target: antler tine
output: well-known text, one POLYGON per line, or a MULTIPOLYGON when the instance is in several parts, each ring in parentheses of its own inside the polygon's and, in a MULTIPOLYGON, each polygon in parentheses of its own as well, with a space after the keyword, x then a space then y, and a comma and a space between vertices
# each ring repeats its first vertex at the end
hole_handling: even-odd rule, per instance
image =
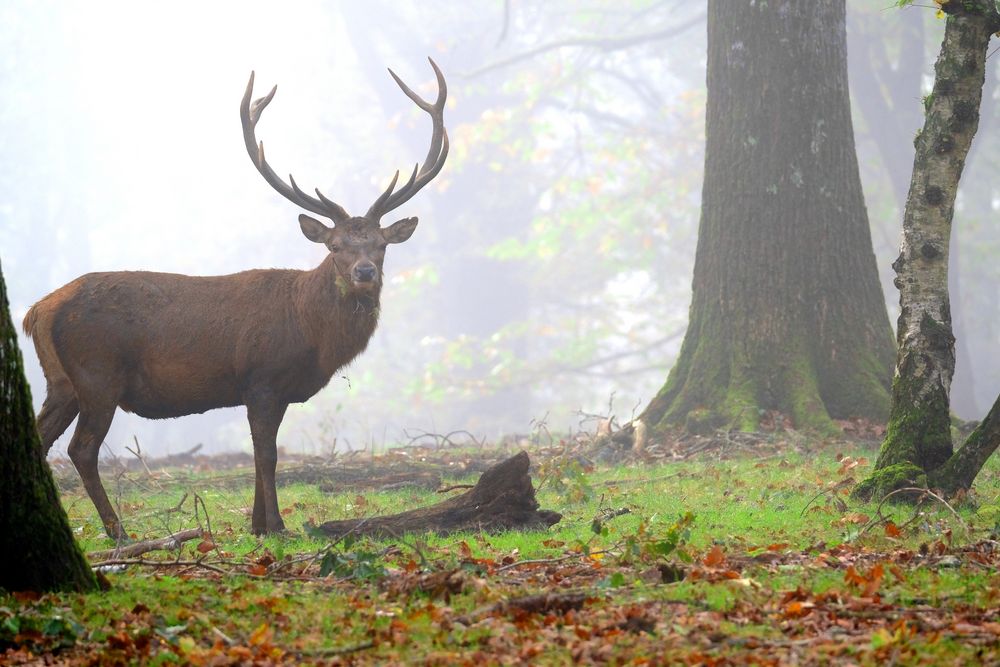
POLYGON ((323 203, 335 216, 331 215, 335 222, 341 222, 349 218, 350 216, 343 207, 328 198, 317 188, 314 189, 318 197, 323 203))
MULTIPOLYGON (((336 222, 344 220, 350 217, 348 213, 338 204, 327 198, 317 189, 315 190, 321 202, 328 210, 321 214, 330 216, 336 222)), ((292 189, 297 197, 308 200, 312 200, 312 197, 304 192, 296 183, 292 174, 289 174, 289 180, 292 189)))
POLYGON ((436 76, 438 87, 438 96, 433 104, 426 101, 411 89, 390 69, 390 74, 404 93, 420 108, 431 116, 433 126, 431 142, 427 155, 419 171, 415 170, 409 181, 396 192, 392 192, 392 187, 379 197, 369 210, 368 215, 377 219, 406 202, 436 176, 443 166, 448 154, 449 146, 447 133, 444 127, 443 114, 447 96, 447 85, 442 72, 433 59, 428 58, 436 76))
POLYGON ((399 170, 397 170, 388 186, 372 205, 369 210, 369 212, 373 211, 377 211, 392 194, 399 177, 399 170))
POLYGON ((296 184, 293 177, 289 175, 290 186, 283 181, 265 160, 263 142, 258 142, 255 136, 255 128, 263 111, 275 95, 277 86, 274 86, 266 96, 251 102, 255 73, 252 71, 241 104, 240 111, 245 143, 249 155, 255 166, 267 182, 280 194, 297 205, 314 213, 331 218, 335 223, 344 221, 350 217, 341 206, 321 195, 321 199, 317 199, 303 192, 296 184))

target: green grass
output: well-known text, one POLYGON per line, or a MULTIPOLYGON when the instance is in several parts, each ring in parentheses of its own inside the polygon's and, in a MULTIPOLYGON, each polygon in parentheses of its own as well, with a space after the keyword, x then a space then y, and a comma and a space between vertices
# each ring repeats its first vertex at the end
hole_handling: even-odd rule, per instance
MULTIPOLYGON (((944 504, 886 505, 880 511, 904 532, 891 538, 881 523, 865 524, 879 508, 849 500, 850 478, 862 479, 873 457, 871 452, 848 451, 850 457, 870 460, 850 469, 827 445, 810 454, 794 451, 764 459, 699 460, 650 466, 630 465, 585 472, 571 462, 548 461, 533 475, 541 507, 562 512, 564 519, 548 531, 441 536, 413 535, 332 547, 347 561, 371 565, 364 579, 349 565, 328 577, 319 577, 321 553, 330 545, 303 529, 303 524, 394 512, 442 500, 442 495, 418 491, 323 493, 314 485, 294 484, 278 488, 288 534, 259 539, 248 532, 252 487, 217 483, 218 472, 154 477, 138 472, 106 483, 127 528, 140 540, 210 523, 216 548, 202 554, 195 539, 179 553, 153 552, 146 559, 210 564, 160 567, 137 566, 106 574, 112 589, 90 595, 50 595, 36 600, 0 594, 0 644, 11 661, 52 652, 62 660, 160 664, 278 660, 308 662, 348 657, 365 662, 492 662, 502 658, 546 665, 605 660, 641 663, 646 660, 740 663, 761 651, 811 662, 930 664, 984 662, 1000 658, 1000 625, 990 625, 989 613, 1000 605, 997 555, 983 551, 984 539, 995 538, 1000 508, 1000 466, 994 460, 981 474, 973 496, 955 504, 960 522, 944 504), (585 591, 591 597, 581 610, 485 613, 482 609, 501 600, 541 592, 585 591), (684 569, 687 577, 672 584, 660 580, 660 565, 684 569), (454 589, 432 583, 434 575, 457 571, 454 589), (630 511, 603 522, 595 533, 594 517, 625 508, 630 511), (550 563, 501 569, 505 564, 548 558, 550 563), (267 575, 253 574, 255 564, 275 561, 267 575), (687 512, 694 520, 677 526, 687 512)), ((110 548, 91 503, 78 491, 63 495, 72 528, 87 553, 110 548)), ((475 482, 475 476, 445 482, 475 482)))

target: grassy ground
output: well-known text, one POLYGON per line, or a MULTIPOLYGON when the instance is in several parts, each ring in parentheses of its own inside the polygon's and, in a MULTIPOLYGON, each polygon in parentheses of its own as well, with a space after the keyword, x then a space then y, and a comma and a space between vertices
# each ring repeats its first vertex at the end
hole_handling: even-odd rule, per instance
MULTIPOLYGON (((573 457, 543 459, 533 474, 541 507, 563 512, 563 520, 546 532, 428 536, 331 544, 303 529, 305 523, 393 512, 439 501, 443 496, 422 491, 326 493, 303 483, 278 488, 289 534, 258 539, 248 533, 252 487, 218 483, 218 471, 179 475, 132 473, 106 481, 129 529, 141 540, 200 525, 212 536, 186 543, 181 551, 147 553, 138 564, 106 567, 110 590, 88 595, 0 596, 0 663, 43 659, 84 664, 370 663, 375 664, 566 664, 574 661, 619 664, 1000 664, 1000 543, 1000 466, 994 460, 981 474, 973 495, 946 503, 929 497, 919 506, 856 504, 847 498, 851 486, 867 472, 873 453, 824 445, 810 451, 770 449, 766 458, 703 459, 673 463, 623 465, 592 470, 573 457)), ((73 490, 63 500, 83 549, 94 553, 111 547, 86 496, 73 490)), ((446 481, 473 482, 475 476, 446 481)))

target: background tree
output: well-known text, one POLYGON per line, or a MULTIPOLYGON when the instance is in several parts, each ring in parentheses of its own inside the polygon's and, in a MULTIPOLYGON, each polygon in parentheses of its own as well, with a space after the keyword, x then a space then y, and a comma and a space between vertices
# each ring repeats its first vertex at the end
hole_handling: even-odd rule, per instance
POLYGON ((9 591, 90 590, 96 588, 96 582, 87 562, 74 540, 47 463, 43 459, 35 422, 30 391, 25 377, 3 276, 0 269, 0 553, 4 554, 5 565, 0 570, 0 587, 9 591))
POLYGON ((889 324, 876 269, 854 147, 847 84, 844 0, 801 3, 739 3, 711 0, 708 5, 708 86, 705 174, 690 319, 680 355, 663 388, 638 418, 655 430, 686 421, 694 429, 730 424, 749 430, 757 428, 761 410, 776 410, 791 416, 795 426, 834 431, 831 418, 866 417, 880 420, 886 416, 893 349, 889 324))
POLYGON ((968 487, 1000 442, 1000 399, 958 452, 953 451, 950 411, 950 389, 955 367, 955 349, 948 284, 948 263, 952 221, 960 178, 978 126, 986 66, 986 54, 992 34, 1000 30, 1000 17, 994 0, 972 0, 941 5, 948 18, 936 67, 934 88, 926 100, 927 110, 924 126, 915 143, 916 150, 903 224, 903 239, 899 256, 893 265, 900 294, 900 314, 897 327, 898 348, 889 423, 873 475, 857 487, 855 494, 861 497, 882 496, 900 487, 926 484, 951 492, 968 487))

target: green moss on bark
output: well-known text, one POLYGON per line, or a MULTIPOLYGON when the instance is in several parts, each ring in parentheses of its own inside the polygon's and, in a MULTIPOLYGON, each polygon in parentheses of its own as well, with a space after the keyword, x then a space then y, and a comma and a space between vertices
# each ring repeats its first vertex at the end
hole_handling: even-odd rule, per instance
POLYGON ((939 385, 928 388, 925 380, 912 376, 907 370, 912 365, 903 361, 900 372, 893 382, 893 409, 876 465, 878 469, 905 462, 915 464, 926 472, 942 466, 952 454, 952 445, 950 427, 949 402, 945 389, 939 385))
POLYGON ((876 470, 867 478, 856 486, 852 493, 853 497, 860 500, 880 500, 890 493, 899 489, 910 487, 927 488, 927 476, 921 468, 911 463, 904 462, 895 464, 876 470))
POLYGON ((820 393, 819 382, 815 368, 803 346, 799 346, 799 352, 789 365, 785 380, 785 394, 783 402, 787 407, 786 411, 790 414, 797 429, 812 431, 825 436, 835 436, 842 432, 831 419, 820 393))
POLYGON ((3 276, 0 271, 0 509, 0 549, 5 563, 0 569, 0 588, 13 591, 92 590, 98 586, 87 562, 74 540, 47 464, 44 460, 34 418, 31 396, 23 371, 23 364, 9 308, 3 276))

